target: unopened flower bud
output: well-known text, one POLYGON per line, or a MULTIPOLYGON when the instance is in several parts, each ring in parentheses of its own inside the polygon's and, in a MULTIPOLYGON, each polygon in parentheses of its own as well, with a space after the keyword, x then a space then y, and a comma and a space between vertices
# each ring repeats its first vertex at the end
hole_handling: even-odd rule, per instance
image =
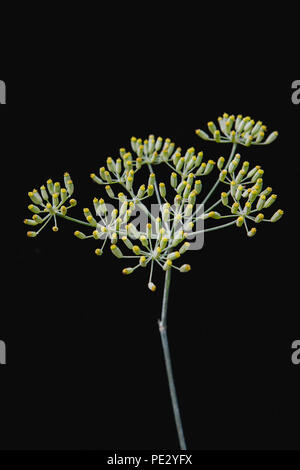
POLYGON ((265 144, 269 144, 273 142, 277 139, 278 135, 279 135, 277 131, 276 131, 272 133, 268 136, 268 137, 265 142, 265 144))
POLYGON ((198 136, 204 140, 209 140, 209 135, 203 131, 199 129, 198 129, 195 131, 198 136))
POLYGON ((207 175, 213 170, 215 163, 213 160, 209 160, 206 166, 204 173, 202 174, 207 175))
POLYGON ((132 267, 127 267, 129 268, 124 268, 122 271, 122 272, 124 275, 128 275, 132 273, 134 270, 132 267))
POLYGON ((284 213, 284 211, 279 209, 271 218, 271 222, 276 222, 280 220, 284 213))
POLYGON ((266 201, 266 196, 262 195, 263 196, 260 196, 257 202, 256 207, 259 211, 260 210, 263 208, 266 201))
POLYGON ((276 201, 277 197, 277 195, 275 194, 273 194, 265 201, 264 208, 268 208, 276 201))
POLYGON ((253 237, 256 233, 257 229, 256 231, 256 228, 252 228, 251 230, 247 232, 247 236, 249 237, 253 237))
POLYGON ((36 206, 32 204, 31 203, 28 207, 28 208, 31 212, 36 213, 36 214, 41 212, 41 210, 36 206))
POLYGON ((219 175, 219 180, 222 182, 224 182, 227 175, 227 170, 222 170, 219 175))
POLYGON ((123 255, 121 251, 117 245, 113 244, 112 244, 110 248, 111 248, 111 252, 118 258, 122 258, 123 256, 123 255))
POLYGON ((83 233, 77 230, 77 231, 74 232, 74 234, 77 238, 81 239, 85 239, 86 237, 87 236, 83 233))
POLYGON ((148 287, 153 293, 156 289, 156 285, 154 283, 150 282, 148 283, 148 287))
POLYGON ((180 272, 183 273, 187 272, 191 270, 191 266, 189 264, 185 264, 180 267, 180 272))
POLYGON ((225 162, 225 158, 224 157, 220 157, 217 162, 217 166, 220 171, 223 167, 225 162))
POLYGON ((32 231, 28 231, 27 234, 28 237, 32 238, 37 236, 37 232, 32 231))
POLYGON ((255 221, 255 223, 259 223, 263 221, 264 217, 264 214, 260 213, 256 216, 255 221))
POLYGON ((237 226, 240 227, 243 225, 244 221, 244 217, 242 216, 241 216, 237 218, 236 223, 237 226))

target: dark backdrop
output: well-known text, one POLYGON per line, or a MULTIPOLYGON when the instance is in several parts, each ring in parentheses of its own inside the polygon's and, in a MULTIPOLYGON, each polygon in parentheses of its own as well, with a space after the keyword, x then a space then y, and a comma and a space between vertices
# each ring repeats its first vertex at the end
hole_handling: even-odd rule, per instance
MULTIPOLYGON (((256 237, 248 239, 244 231, 235 227, 206 235, 204 250, 185 255, 193 268, 190 274, 173 276, 169 309, 169 337, 177 387, 187 441, 190 449, 294 449, 299 447, 299 420, 300 367, 291 363, 291 343, 300 337, 298 298, 298 248, 299 108, 291 103, 291 83, 298 75, 279 76, 266 65, 235 69, 194 55, 192 62, 174 46, 173 54, 144 52, 142 58, 126 49, 110 56, 88 57, 77 64, 75 55, 56 59, 55 73, 45 60, 35 66, 35 72, 5 77, 8 89, 8 104, 1 108, 2 169, 3 301, 1 312, 0 337, 7 343, 7 366, 1 366, 1 449, 175 449, 177 442, 157 325, 163 286, 163 274, 156 273, 157 292, 153 294, 146 288, 147 276, 141 269, 135 275, 124 278, 121 273, 124 263, 112 257, 108 250, 102 258, 94 256, 95 242, 74 239, 74 224, 61 221, 58 234, 46 229, 38 238, 28 239, 22 221, 28 214, 27 192, 43 183, 51 176, 56 182, 68 170, 72 176, 79 205, 73 211, 74 216, 81 217, 81 212, 102 190, 89 179, 89 173, 98 169, 108 156, 117 157, 119 147, 128 146, 131 135, 145 137, 150 133, 170 138, 185 149, 192 146, 214 159, 228 154, 229 146, 200 141, 193 131, 224 112, 248 115, 265 122, 270 130, 279 130, 280 138, 268 147, 239 148, 242 158, 263 166, 266 181, 279 196, 275 207, 284 209, 286 214, 278 224, 260 224, 256 237)), ((213 176, 206 180, 206 188, 212 184, 213 176)))

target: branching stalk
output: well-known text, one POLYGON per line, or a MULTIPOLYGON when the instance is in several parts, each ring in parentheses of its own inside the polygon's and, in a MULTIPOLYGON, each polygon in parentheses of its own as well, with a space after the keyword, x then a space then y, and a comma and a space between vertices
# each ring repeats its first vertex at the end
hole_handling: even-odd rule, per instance
POLYGON ((161 338, 168 381, 174 416, 181 450, 185 450, 187 449, 184 435, 180 412, 176 390, 175 385, 172 368, 170 353, 167 334, 167 314, 168 302, 171 278, 171 269, 166 271, 164 288, 161 318, 158 323, 159 323, 159 329, 161 338))

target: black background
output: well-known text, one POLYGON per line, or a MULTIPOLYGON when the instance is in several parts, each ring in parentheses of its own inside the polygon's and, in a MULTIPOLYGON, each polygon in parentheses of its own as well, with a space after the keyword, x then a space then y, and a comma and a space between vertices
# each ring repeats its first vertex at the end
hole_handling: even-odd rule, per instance
MULTIPOLYGON (((38 238, 28 239, 22 221, 28 214, 26 193, 51 178, 61 181, 64 170, 71 172, 79 205, 73 211, 74 217, 81 218, 81 210, 102 192, 88 177, 103 164, 108 156, 117 157, 119 147, 128 147, 131 135, 144 138, 150 133, 170 138, 183 148, 192 146, 214 159, 229 152, 229 146, 200 141, 193 131, 223 113, 249 115, 266 123, 270 131, 279 130, 280 138, 268 147, 239 148, 242 158, 264 167, 266 185, 271 185, 279 196, 275 208, 285 209, 285 217, 277 224, 260 224, 256 237, 249 239, 243 230, 234 228, 207 234, 203 250, 185 255, 193 270, 187 275, 173 275, 169 308, 169 336, 176 381, 188 448, 196 450, 299 449, 300 392, 300 367, 291 363, 291 343, 300 337, 298 299, 298 242, 299 108, 291 103, 291 82, 297 78, 296 71, 279 76, 268 64, 237 67, 235 63, 219 64, 215 55, 209 60, 203 57, 200 47, 188 52, 170 40, 166 48, 144 49, 143 55, 120 44, 108 52, 104 46, 98 55, 80 53, 78 62, 76 47, 34 64, 34 72, 6 75, 8 103, 1 110, 3 170, 2 218, 4 287, 0 329, 0 337, 7 342, 7 366, 1 366, 1 449, 175 449, 177 442, 157 325, 160 310, 163 281, 163 273, 156 272, 157 291, 153 295, 147 288, 147 274, 140 270, 134 275, 124 278, 121 273, 124 263, 114 258, 108 250, 102 258, 94 256, 95 242, 78 240, 72 235, 77 226, 61 221, 58 234, 46 229, 38 238)), ((208 189, 214 180, 212 175, 205 181, 208 189)), ((137 47, 138 37, 133 37, 132 43, 137 47)))

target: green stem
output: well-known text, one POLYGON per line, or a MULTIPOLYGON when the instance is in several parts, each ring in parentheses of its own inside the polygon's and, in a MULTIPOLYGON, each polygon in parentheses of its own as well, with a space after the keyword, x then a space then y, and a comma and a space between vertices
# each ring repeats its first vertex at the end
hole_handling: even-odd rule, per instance
POLYGON ((161 337, 162 344, 167 375, 173 410, 180 446, 181 451, 187 449, 185 440, 178 402, 175 385, 172 368, 170 353, 167 334, 167 311, 169 294, 171 278, 171 269, 166 271, 165 280, 163 299, 161 317, 159 321, 159 329, 161 337))
MULTIPOLYGON (((203 206, 205 203, 210 197, 212 195, 219 184, 220 182, 220 180, 218 179, 215 184, 202 202, 203 206)), ((224 169, 227 170, 227 169, 233 158, 236 150, 237 145, 238 144, 234 143, 232 149, 229 159, 224 169)))
POLYGON ((67 220, 69 220, 76 223, 80 223, 79 224, 87 226, 91 228, 93 226, 87 222, 82 221, 78 219, 73 218, 66 215, 63 215, 57 212, 56 215, 67 220))

